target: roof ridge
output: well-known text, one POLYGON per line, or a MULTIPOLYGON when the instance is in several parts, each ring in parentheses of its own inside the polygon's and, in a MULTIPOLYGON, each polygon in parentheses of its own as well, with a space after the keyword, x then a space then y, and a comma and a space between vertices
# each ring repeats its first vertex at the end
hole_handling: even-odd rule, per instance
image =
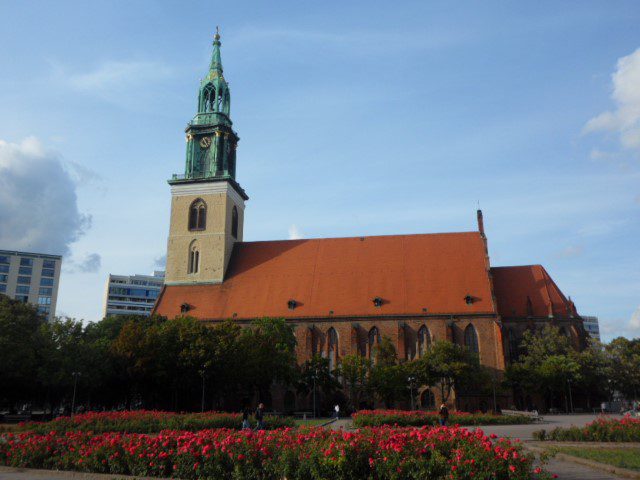
POLYGON ((235 242, 239 245, 261 243, 290 242, 323 241, 334 240, 364 239, 371 238, 371 239, 395 237, 399 237, 403 238, 407 237, 428 236, 462 235, 480 235, 480 233, 476 231, 463 231, 459 232, 444 232, 401 234, 369 235, 342 237, 317 237, 313 238, 291 239, 258 240, 252 241, 235 242))

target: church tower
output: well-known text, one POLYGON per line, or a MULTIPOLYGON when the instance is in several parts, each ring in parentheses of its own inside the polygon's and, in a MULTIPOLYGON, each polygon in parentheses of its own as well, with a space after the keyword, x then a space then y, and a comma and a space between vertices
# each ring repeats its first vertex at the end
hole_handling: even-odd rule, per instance
POLYGON ((172 197, 165 284, 219 283, 223 281, 234 244, 242 241, 243 231, 244 207, 248 196, 236 181, 236 149, 239 138, 233 130, 230 115, 230 91, 223 74, 220 51, 220 35, 216 30, 209 72, 201 82, 198 94, 197 113, 186 129, 186 158, 184 174, 174 174, 169 182, 172 197))

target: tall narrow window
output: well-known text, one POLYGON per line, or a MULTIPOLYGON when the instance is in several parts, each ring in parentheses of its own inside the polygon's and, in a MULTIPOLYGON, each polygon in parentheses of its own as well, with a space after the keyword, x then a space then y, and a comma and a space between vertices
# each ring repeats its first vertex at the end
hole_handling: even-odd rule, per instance
POLYGON ((232 210, 232 217, 231 232, 233 237, 237 239, 238 235, 238 213, 237 208, 235 205, 232 210))
POLYGON ((369 358, 373 364, 375 363, 377 352, 377 348, 380 343, 380 335, 377 327, 373 327, 369 332, 368 337, 368 342, 369 358))
POLYGON ((430 347, 431 343, 430 333, 427 327, 423 324, 418 331, 417 338, 417 348, 418 356, 422 357, 430 347))
POLYGON ((338 346, 338 336, 336 331, 333 327, 328 330, 327 334, 328 338, 328 351, 329 367, 331 371, 335 370, 337 368, 338 346))
POLYGON ((477 334, 475 327, 471 323, 465 328, 464 338, 464 342, 466 347, 471 351, 475 353, 479 353, 478 339, 477 334))
POLYGON ((192 245, 189 252, 189 256, 188 273, 193 274, 198 273, 199 269, 199 251, 197 245, 192 245))
POLYGON ((189 221, 188 227, 190 231, 199 230, 205 230, 206 226, 206 206, 205 202, 201 199, 197 199, 192 202, 189 211, 189 221))
POLYGON ((518 340, 514 331, 511 327, 508 331, 509 341, 509 354, 511 362, 517 362, 519 355, 519 349, 518 340))

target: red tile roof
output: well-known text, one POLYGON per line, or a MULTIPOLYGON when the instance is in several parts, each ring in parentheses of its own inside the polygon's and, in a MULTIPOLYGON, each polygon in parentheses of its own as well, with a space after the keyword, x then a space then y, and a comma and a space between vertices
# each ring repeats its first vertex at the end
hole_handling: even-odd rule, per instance
POLYGON ((567 317, 577 314, 575 307, 564 295, 546 271, 541 265, 530 265, 526 266, 495 267, 491 268, 494 290, 496 295, 499 313, 503 317, 547 316, 551 314, 561 317, 567 317))
POLYGON ((189 315, 204 319, 250 319, 264 316, 291 318, 396 315, 495 313, 488 276, 484 240, 478 232, 319 239, 237 243, 234 249, 225 281, 221 284, 166 286, 156 304, 155 312, 172 318, 180 314, 180 305, 190 304, 189 315), (382 307, 375 307, 373 301, 378 296, 384 301, 382 307), (295 300, 298 305, 293 311, 288 308, 288 300, 295 300), (470 305, 465 300, 467 294, 474 298, 470 305))

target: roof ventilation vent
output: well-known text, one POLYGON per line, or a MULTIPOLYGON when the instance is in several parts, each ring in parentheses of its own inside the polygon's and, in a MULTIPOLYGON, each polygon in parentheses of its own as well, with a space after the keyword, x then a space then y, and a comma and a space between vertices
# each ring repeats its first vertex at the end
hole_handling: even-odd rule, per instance
POLYGON ((293 310, 298 306, 298 302, 296 300, 292 299, 290 299, 287 303, 288 308, 289 310, 293 310))
POLYGON ((469 305, 473 304, 475 300, 472 296, 468 294, 464 298, 466 304, 469 305))
POLYGON ((186 303, 181 304, 180 309, 181 313, 186 313, 192 309, 192 306, 185 302, 186 303))
POLYGON ((374 306, 378 308, 382 306, 383 302, 383 299, 379 297, 375 297, 373 300, 373 302, 374 306))

